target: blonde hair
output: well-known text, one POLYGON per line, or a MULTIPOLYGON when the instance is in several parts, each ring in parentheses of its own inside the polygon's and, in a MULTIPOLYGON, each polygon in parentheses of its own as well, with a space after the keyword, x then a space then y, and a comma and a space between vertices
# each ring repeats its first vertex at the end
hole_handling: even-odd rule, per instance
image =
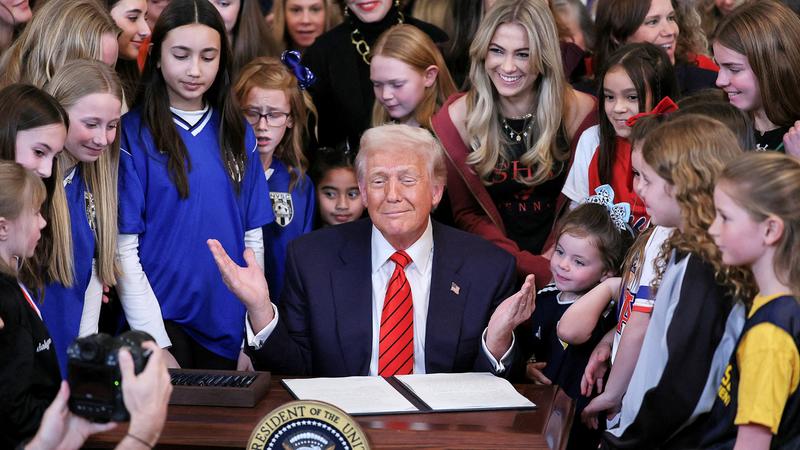
POLYGON ((238 79, 234 85, 233 90, 240 105, 244 106, 244 102, 251 89, 255 88, 280 90, 285 94, 290 106, 290 115, 293 125, 284 135, 281 141, 276 146, 275 155, 279 160, 287 165, 290 173, 289 191, 294 188, 298 180, 303 180, 308 167, 308 161, 304 154, 304 150, 308 133, 308 120, 309 114, 316 116, 316 110, 308 93, 298 87, 297 79, 278 58, 261 57, 252 61, 241 69, 238 79))
POLYGON ((526 30, 528 36, 529 60, 529 72, 539 76, 534 86, 537 101, 528 112, 533 114, 534 125, 532 131, 524 141, 528 149, 520 159, 523 165, 533 168, 531 178, 518 180, 529 186, 540 184, 551 177, 554 163, 569 160, 569 149, 558 149, 557 137, 566 113, 566 99, 569 87, 565 82, 556 23, 546 1, 540 0, 498 0, 482 20, 470 48, 470 78, 472 86, 466 97, 468 118, 466 129, 473 151, 467 158, 467 163, 473 166, 480 177, 486 181, 500 160, 507 161, 511 159, 506 147, 512 142, 500 132, 498 101, 498 95, 484 67, 487 52, 492 39, 498 27, 503 24, 518 24, 526 30))
POLYGON ((778 126, 791 126, 800 116, 800 94, 797 89, 797 75, 800 71, 800 18, 787 6, 771 0, 761 0, 740 6, 724 19, 718 26, 715 42, 745 56, 756 77, 761 96, 761 103, 769 121, 778 126))
MULTIPOLYGON (((373 57, 378 55, 396 59, 406 64, 421 74, 430 66, 435 65, 438 69, 435 83, 430 87, 426 87, 424 96, 414 111, 414 119, 425 129, 432 131, 430 122, 431 118, 445 102, 449 96, 456 92, 457 90, 441 53, 429 36, 414 25, 400 24, 390 28, 381 35, 373 47, 373 57)), ((388 123, 392 120, 383 105, 376 99, 373 106, 372 117, 372 126, 388 123)))
POLYGON ((416 0, 413 4, 411 12, 411 16, 422 21, 432 24, 440 28, 447 33, 448 36, 453 36, 454 28, 453 12, 454 4, 454 0, 416 0))
MULTIPOLYGON (((8 220, 14 220, 22 213, 25 208, 40 208, 46 198, 46 189, 41 179, 32 172, 25 169, 20 165, 12 161, 0 161, 0 216, 8 220)), ((17 278, 17 268, 8 266, 6 262, 0 259, 0 273, 17 278)))
MULTIPOLYGON (((116 260, 117 235, 118 177, 120 132, 118 131, 113 141, 94 163, 80 163, 87 190, 92 193, 95 202, 96 216, 96 245, 98 277, 104 285, 115 285, 119 269, 116 260)), ((83 98, 91 94, 102 93, 110 94, 122 103, 123 97, 121 84, 117 75, 112 68, 99 61, 93 60, 75 60, 67 63, 54 74, 51 81, 45 86, 45 90, 59 101, 67 111, 83 98)), ((54 280, 66 286, 71 286, 74 280, 74 264, 71 243, 71 226, 68 206, 62 190, 61 194, 53 197, 52 213, 54 244, 48 275, 54 280)), ((59 155, 59 166, 63 166, 69 156, 66 151, 59 155)))
POLYGON ((783 233, 776 245, 776 250, 773 263, 773 270, 780 281, 790 287, 794 296, 800 297, 800 160, 775 152, 752 152, 744 155, 726 166, 718 180, 717 186, 722 188, 741 207, 746 210, 753 219, 760 222, 771 216, 779 217, 784 223, 783 233))
POLYGON ((645 139, 642 146, 642 158, 657 174, 671 186, 673 195, 680 209, 682 223, 679 232, 673 232, 666 241, 658 258, 656 284, 660 282, 666 263, 672 250, 692 253, 711 265, 714 269, 717 282, 728 289, 734 297, 745 301, 755 294, 755 286, 750 269, 723 266, 721 253, 707 231, 715 218, 713 195, 715 181, 727 163, 741 156, 743 152, 734 133, 719 121, 701 115, 687 114, 665 122, 653 130, 645 139))
POLYGON ((39 8, 31 21, 19 37, 0 59, 0 87, 17 82, 29 83, 41 88, 50 80, 55 72, 68 61, 81 58, 94 59, 102 59, 102 35, 111 34, 116 39, 119 29, 106 9, 99 4, 97 0, 50 0, 39 8))

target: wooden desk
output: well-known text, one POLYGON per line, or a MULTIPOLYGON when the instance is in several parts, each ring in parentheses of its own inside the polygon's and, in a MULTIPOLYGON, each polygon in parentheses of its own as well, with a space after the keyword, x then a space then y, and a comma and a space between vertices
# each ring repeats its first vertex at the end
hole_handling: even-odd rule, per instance
MULTIPOLYGON (((373 449, 417 449, 430 448, 481 449, 565 449, 574 410, 574 402, 554 386, 516 385, 518 390, 538 406, 536 410, 447 413, 406 414, 355 417, 368 437, 373 449)), ((156 449, 195 449, 244 448, 256 423, 276 407, 293 399, 278 380, 274 380, 266 397, 254 408, 238 408, 170 406, 166 424, 156 449)), ((117 430, 91 437, 85 448, 110 448, 122 438, 127 428, 123 423, 117 430)))

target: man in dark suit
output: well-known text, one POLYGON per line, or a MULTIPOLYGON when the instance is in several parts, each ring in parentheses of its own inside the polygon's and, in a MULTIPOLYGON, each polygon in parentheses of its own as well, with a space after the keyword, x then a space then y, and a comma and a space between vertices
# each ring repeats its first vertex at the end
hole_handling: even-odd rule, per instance
POLYGON ((430 212, 442 198, 446 176, 443 152, 438 142, 426 130, 402 125, 388 125, 368 130, 363 136, 356 164, 359 186, 371 219, 330 227, 299 238, 290 244, 287 257, 286 282, 279 308, 270 302, 267 287, 251 253, 246 252, 247 269, 235 265, 216 242, 208 241, 226 283, 246 305, 248 312, 248 350, 255 367, 290 375, 336 376, 479 371, 506 372, 513 345, 513 328, 529 317, 533 309, 533 276, 529 276, 521 290, 514 294, 515 264, 513 257, 483 239, 430 221, 430 212))

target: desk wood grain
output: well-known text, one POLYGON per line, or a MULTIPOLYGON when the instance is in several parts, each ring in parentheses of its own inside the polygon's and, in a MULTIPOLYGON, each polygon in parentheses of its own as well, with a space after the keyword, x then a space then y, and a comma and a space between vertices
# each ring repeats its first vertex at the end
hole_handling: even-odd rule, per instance
MULTIPOLYGON (((518 390, 538 406, 535 410, 411 414, 360 416, 355 418, 367 435, 374 449, 502 449, 537 449, 559 450, 565 448, 574 410, 574 402, 555 386, 517 385, 518 390)), ((166 424, 156 449, 244 449, 257 422, 276 407, 294 399, 275 378, 266 397, 254 408, 203 407, 191 406, 170 406, 166 424)), ((92 436, 85 448, 110 448, 124 436, 128 424, 121 424, 115 431, 92 436)))

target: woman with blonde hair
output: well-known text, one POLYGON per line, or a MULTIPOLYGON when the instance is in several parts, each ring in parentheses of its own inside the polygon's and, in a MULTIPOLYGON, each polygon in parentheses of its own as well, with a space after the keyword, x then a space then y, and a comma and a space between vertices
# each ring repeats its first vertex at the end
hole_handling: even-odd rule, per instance
POLYGON ((0 87, 16 82, 29 83, 41 88, 62 65, 74 59, 84 58, 100 60, 112 67, 116 61, 118 50, 117 35, 119 29, 106 9, 96 0, 50 0, 39 9, 24 31, 0 60, 0 87))
POLYGON ((427 34, 412 25, 395 25, 380 36, 373 49, 373 58, 370 67, 370 76, 375 94, 375 101, 372 112, 372 126, 378 126, 393 121, 419 126, 431 130, 431 118, 453 93, 457 91, 441 53, 427 34))
MULTIPOLYGON (((53 197, 51 213, 54 245, 48 270, 49 282, 45 288, 45 298, 41 306, 42 316, 52 336, 62 373, 66 373, 66 350, 75 338, 97 332, 103 287, 117 285, 120 269, 117 259, 117 225, 119 146, 118 129, 123 96, 120 81, 112 68, 100 61, 80 59, 69 62, 59 69, 45 88, 65 109, 70 120, 64 151, 58 156, 58 163, 63 175, 63 189, 53 197)), ((162 346, 169 345, 156 301, 148 304, 122 303, 131 328, 147 330, 162 346)))
POLYGON ((535 274, 537 287, 543 287, 551 278, 548 259, 543 256, 559 209, 563 202, 560 192, 568 172, 574 147, 583 130, 597 123, 596 103, 590 96, 574 91, 565 81, 555 20, 546 2, 519 0, 498 0, 483 18, 470 48, 471 65, 470 76, 472 86, 466 95, 452 96, 433 118, 433 128, 445 148, 449 163, 447 188, 457 226, 487 239, 515 255, 519 275, 535 274))

